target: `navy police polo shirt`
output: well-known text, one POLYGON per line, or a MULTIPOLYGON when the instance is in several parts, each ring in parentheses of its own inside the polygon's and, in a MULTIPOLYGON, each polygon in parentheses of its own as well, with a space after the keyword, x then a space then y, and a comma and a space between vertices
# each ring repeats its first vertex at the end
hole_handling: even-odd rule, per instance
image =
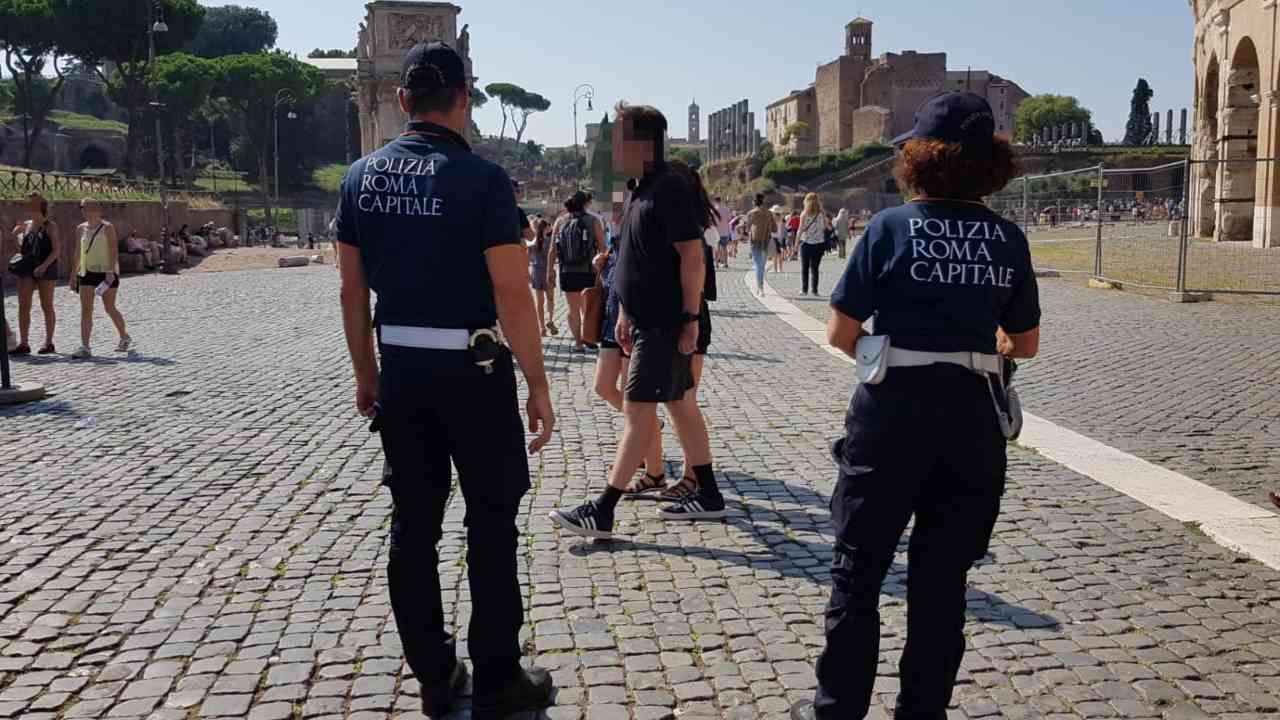
POLYGON ((995 336, 997 326, 1014 335, 1038 328, 1042 312, 1027 239, 1018 227, 979 203, 949 201, 920 201, 882 212, 873 218, 855 247, 842 278, 830 299, 833 308, 863 323, 874 317, 874 333, 890 336, 893 346, 916 351, 996 353, 995 336))
POLYGON ((377 295, 375 324, 462 329, 477 329, 496 326, 498 314, 484 252, 496 246, 522 243, 519 214, 510 178, 502 168, 473 154, 463 138, 446 128, 428 123, 410 122, 407 133, 351 166, 342 183, 336 225, 338 241, 359 248, 370 289, 377 295))

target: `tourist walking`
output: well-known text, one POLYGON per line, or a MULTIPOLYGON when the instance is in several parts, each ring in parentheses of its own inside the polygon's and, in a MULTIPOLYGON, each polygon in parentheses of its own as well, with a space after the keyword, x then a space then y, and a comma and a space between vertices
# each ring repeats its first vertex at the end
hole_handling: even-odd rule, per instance
POLYGON ((1035 357, 1039 343, 1040 304, 1027 241, 1020 228, 983 205, 982 198, 1002 189, 1016 173, 1010 143, 996 136, 990 105, 977 94, 958 92, 939 96, 922 106, 900 152, 896 172, 900 188, 916 197, 907 205, 879 213, 858 242, 830 302, 829 344, 857 360, 858 384, 845 419, 846 434, 832 449, 840 473, 831 504, 835 541, 830 602, 825 614, 826 646, 818 661, 816 698, 793 706, 793 720, 843 720, 867 716, 880 661, 880 590, 908 523, 915 517, 908 549, 907 636, 899 665, 900 688, 895 715, 898 720, 944 720, 967 643, 964 634, 968 570, 987 550, 1004 489, 1007 443, 1017 425, 1006 391, 1005 357, 1035 357), (875 337, 866 337, 865 324, 874 317, 875 337), (1008 333, 997 345, 999 327, 1008 333))
POLYGON ((847 208, 842 207, 837 214, 833 222, 833 228, 836 235, 839 259, 847 259, 847 246, 851 229, 851 215, 847 208))
POLYGON ((773 273, 782 273, 787 249, 788 228, 787 230, 788 218, 780 206, 774 205, 771 210, 777 224, 777 235, 773 244, 774 250, 768 255, 773 262, 773 273))
POLYGON ((632 474, 652 445, 659 403, 665 404, 698 483, 696 492, 659 512, 665 520, 721 520, 727 512, 715 477, 707 428, 695 398, 692 358, 698 346, 700 318, 706 274, 704 255, 704 224, 695 202, 694 190, 684 175, 665 161, 666 118, 654 107, 620 105, 617 112, 613 155, 616 169, 624 175, 642 176, 628 204, 622 226, 615 283, 621 302, 615 335, 622 350, 632 356, 624 404, 626 424, 606 489, 599 497, 576 508, 551 511, 550 518, 569 532, 592 538, 612 538, 615 506, 630 483, 632 474))
POLYGON ((574 341, 573 352, 580 353, 596 347, 583 341, 584 306, 581 293, 596 284, 596 275, 592 266, 593 258, 606 250, 602 223, 586 209, 588 196, 579 190, 564 203, 566 212, 557 222, 554 232, 555 239, 549 252, 548 270, 558 266, 560 271, 560 288, 565 296, 568 309, 568 325, 574 341))
POLYGON ((54 301, 54 292, 58 276, 58 263, 61 257, 61 234, 57 223, 48 217, 48 201, 34 191, 28 197, 24 207, 30 218, 14 227, 13 232, 19 244, 19 255, 9 263, 9 271, 17 277, 18 315, 18 342, 11 354, 17 356, 29 355, 32 351, 29 342, 33 297, 38 297, 44 321, 45 339, 37 354, 46 355, 55 353, 54 336, 56 325, 56 311, 54 301))
POLYGON ((522 669, 520 631, 525 618, 517 561, 520 545, 516 518, 530 483, 524 431, 519 413, 515 359, 529 388, 529 430, 540 433, 527 449, 536 453, 551 439, 554 417, 528 278, 528 261, 511 181, 501 168, 475 155, 463 135, 469 126, 469 82, 462 58, 446 44, 436 42, 414 46, 406 56, 398 93, 401 109, 411 117, 406 132, 351 167, 341 185, 337 230, 341 256, 343 324, 356 377, 356 407, 380 433, 386 460, 383 480, 393 496, 387 573, 392 607, 407 663, 421 687, 422 712, 431 717, 444 717, 466 686, 467 673, 446 628, 437 549, 453 483, 452 466, 466 504, 467 562, 471 609, 467 651, 474 670, 471 718, 491 720, 549 705, 553 679, 544 669, 522 669), (402 168, 416 167, 429 158, 436 172, 417 175, 410 187, 414 204, 442 209, 434 213, 405 213, 401 184, 385 182, 402 168), (371 291, 377 295, 377 333, 370 310, 371 291))
POLYGON ((740 223, 740 227, 745 228, 744 233, 750 243, 751 252, 756 279, 756 294, 764 296, 764 280, 768 258, 773 254, 779 225, 774 213, 764 208, 765 198, 764 194, 757 194, 754 199, 754 207, 740 223))
POLYGON ((533 224, 534 239, 530 252, 531 267, 530 272, 530 281, 534 293, 542 336, 546 337, 548 333, 554 336, 559 334, 559 330, 554 321, 555 313, 555 285, 556 275, 554 266, 548 261, 552 243, 550 222, 540 217, 533 224))
POLYGON ((804 200, 804 209, 799 219, 799 229, 797 233, 797 241, 801 261, 802 279, 802 296, 809 295, 811 286, 813 295, 818 295, 820 265, 828 247, 827 233, 830 228, 828 220, 817 193, 809 193, 804 200))
MULTIPOLYGON (((600 274, 602 286, 606 293, 604 320, 601 332, 601 346, 597 362, 595 382, 595 393, 618 412, 623 412, 625 404, 625 388, 630 368, 630 356, 623 352, 616 336, 616 326, 620 311, 621 302, 614 286, 614 282, 619 254, 616 250, 612 249, 594 260, 594 264, 600 274)), ((655 413, 653 441, 644 457, 643 476, 632 480, 623 491, 624 496, 639 497, 665 491, 667 487, 661 428, 661 422, 655 413)))
POLYGON ((101 297, 104 310, 116 329, 119 338, 115 350, 119 353, 128 352, 134 343, 127 332, 125 319, 117 306, 118 292, 120 285, 118 255, 118 238, 115 226, 104 219, 102 205, 96 199, 86 198, 81 201, 81 212, 86 221, 77 227, 78 248, 72 274, 71 289, 79 295, 81 307, 81 347, 71 355, 76 359, 92 358, 91 345, 96 297, 101 297))

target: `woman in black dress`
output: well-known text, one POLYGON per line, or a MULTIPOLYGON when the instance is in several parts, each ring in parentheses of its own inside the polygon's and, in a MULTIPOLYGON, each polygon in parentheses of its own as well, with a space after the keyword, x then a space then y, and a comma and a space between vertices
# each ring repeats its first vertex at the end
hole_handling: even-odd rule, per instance
POLYGON ((17 276, 19 316, 18 322, 19 342, 11 355, 30 355, 29 335, 33 297, 38 293, 45 324, 45 341, 38 352, 43 355, 56 353, 53 340, 56 324, 56 314, 53 298, 58 272, 60 237, 57 225, 48 216, 48 201, 34 191, 28 198, 25 207, 31 218, 15 226, 12 232, 19 242, 21 261, 11 266, 17 276))

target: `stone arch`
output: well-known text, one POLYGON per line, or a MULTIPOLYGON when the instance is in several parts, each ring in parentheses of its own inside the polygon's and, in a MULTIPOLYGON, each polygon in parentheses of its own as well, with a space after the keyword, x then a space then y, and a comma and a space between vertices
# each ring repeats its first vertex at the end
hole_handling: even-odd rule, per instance
POLYGON ((1219 150, 1221 157, 1219 207, 1217 227, 1220 241, 1252 241, 1256 200, 1259 112, 1261 88, 1258 56, 1254 42, 1247 36, 1243 36, 1237 44, 1227 71, 1225 102, 1220 114, 1221 145, 1219 150))
POLYGON ((113 167, 110 153, 106 150, 96 145, 90 144, 81 150, 78 160, 78 166, 81 171, 89 169, 107 169, 113 167))
POLYGON ((1199 80, 1198 92, 1196 100, 1198 124, 1193 147, 1193 158, 1205 163, 1194 167, 1195 178, 1198 188, 1195 193, 1195 204, 1191 209, 1194 219, 1194 235, 1203 238, 1213 238, 1216 231, 1218 160, 1220 96, 1221 83, 1220 66, 1216 53, 1210 55, 1204 74, 1199 80))

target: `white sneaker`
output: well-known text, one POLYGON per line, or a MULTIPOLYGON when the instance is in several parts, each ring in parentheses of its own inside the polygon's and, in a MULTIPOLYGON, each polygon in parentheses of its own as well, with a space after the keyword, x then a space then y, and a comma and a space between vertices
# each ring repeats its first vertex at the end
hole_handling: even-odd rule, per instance
POLYGON ((132 345, 132 338, 126 334, 120 340, 114 351, 120 353, 128 352, 132 345))
POLYGON ((88 347, 82 346, 79 349, 72 353, 70 357, 74 359, 88 359, 92 357, 92 353, 88 347))

